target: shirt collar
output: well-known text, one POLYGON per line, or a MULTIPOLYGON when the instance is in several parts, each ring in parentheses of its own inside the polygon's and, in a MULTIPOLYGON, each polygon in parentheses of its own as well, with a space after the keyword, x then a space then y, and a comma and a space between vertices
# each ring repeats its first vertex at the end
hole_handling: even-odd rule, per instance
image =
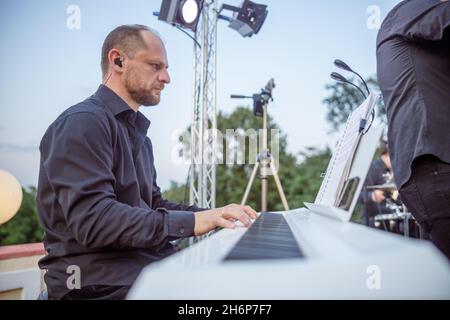
POLYGON ((98 97, 110 110, 116 118, 119 115, 123 114, 125 119, 130 122, 133 126, 137 126, 142 132, 147 132, 151 122, 140 112, 134 112, 128 104, 119 96, 112 90, 105 85, 101 84, 98 89, 94 96, 98 97))
POLYGON ((96 93, 94 95, 104 102, 106 106, 110 109, 114 116, 116 116, 121 113, 129 110, 133 111, 129 105, 119 96, 113 91, 105 85, 101 84, 98 89, 96 93))

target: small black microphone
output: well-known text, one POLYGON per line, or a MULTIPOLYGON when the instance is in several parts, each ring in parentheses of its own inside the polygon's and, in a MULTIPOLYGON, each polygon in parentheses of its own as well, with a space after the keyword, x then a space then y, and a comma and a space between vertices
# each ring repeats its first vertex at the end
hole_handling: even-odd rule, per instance
POLYGON ((344 70, 349 71, 351 72, 352 70, 346 63, 341 60, 337 59, 334 62, 335 66, 339 68, 344 70))
POLYGON ((346 83, 351 85, 358 89, 361 94, 362 94, 365 100, 367 97, 363 90, 358 86, 355 84, 351 82, 346 78, 340 74, 336 72, 332 72, 330 75, 332 79, 337 81, 340 82, 346 83))
POLYGON ((368 94, 370 94, 370 91, 365 80, 360 76, 360 74, 355 71, 344 62, 342 60, 336 59, 334 62, 335 66, 346 71, 348 71, 358 76, 361 80, 364 85, 366 89, 368 94))
POLYGON ((349 82, 345 77, 340 74, 336 72, 332 72, 330 75, 332 79, 333 79, 340 82, 349 82))

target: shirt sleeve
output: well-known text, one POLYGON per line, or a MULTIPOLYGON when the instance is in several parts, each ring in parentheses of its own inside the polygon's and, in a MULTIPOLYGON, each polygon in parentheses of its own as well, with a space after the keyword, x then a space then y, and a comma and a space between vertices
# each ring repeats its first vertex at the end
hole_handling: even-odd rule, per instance
POLYGON ((444 32, 450 25, 450 1, 442 1, 438 0, 434 1, 432 5, 420 3, 422 1, 413 1, 407 2, 397 10, 396 14, 393 17, 393 25, 396 25, 395 33, 399 34, 412 41, 416 40, 421 41, 425 40, 432 41, 442 40, 444 36, 444 32))
POLYGON ((153 209, 162 208, 166 209, 168 213, 169 219, 169 223, 168 227, 169 231, 169 235, 172 237, 180 237, 185 234, 194 235, 195 218, 192 212, 198 212, 207 210, 208 209, 198 207, 194 205, 190 206, 169 201, 163 198, 160 188, 157 183, 157 175, 156 170, 153 163, 153 174, 152 199, 152 205, 153 209))
POLYGON ((110 246, 122 248, 159 248, 165 246, 170 239, 170 222, 178 218, 170 219, 167 210, 159 209, 155 210, 132 207, 117 200, 114 192, 115 178, 112 170, 113 166, 113 139, 108 121, 99 115, 89 112, 78 112, 69 115, 56 122, 46 134, 41 145, 41 156, 46 175, 57 199, 69 228, 78 242, 83 245, 90 248, 106 247, 110 246))

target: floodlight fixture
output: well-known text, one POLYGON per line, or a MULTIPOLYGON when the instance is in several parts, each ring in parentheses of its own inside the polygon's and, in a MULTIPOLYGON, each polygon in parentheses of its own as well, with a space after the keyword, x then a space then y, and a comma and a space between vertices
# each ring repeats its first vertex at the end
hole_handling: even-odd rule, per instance
POLYGON ((232 6, 227 4, 223 4, 219 12, 218 18, 229 21, 229 27, 235 30, 240 33, 244 37, 250 37, 253 35, 258 33, 264 23, 268 13, 267 5, 258 4, 253 2, 249 0, 245 0, 240 7, 232 6), (219 14, 223 10, 229 10, 235 13, 232 18, 219 14))
POLYGON ((190 29, 195 32, 197 27, 200 16, 203 6, 204 0, 162 0, 161 7, 158 16, 159 20, 166 22, 175 26, 182 27, 180 28, 190 29))

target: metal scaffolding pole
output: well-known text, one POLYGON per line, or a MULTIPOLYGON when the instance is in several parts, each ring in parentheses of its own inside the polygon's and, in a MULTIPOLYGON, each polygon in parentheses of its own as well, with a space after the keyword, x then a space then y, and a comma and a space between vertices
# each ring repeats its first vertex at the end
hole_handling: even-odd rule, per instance
POLYGON ((193 73, 193 99, 191 133, 191 159, 190 182, 190 203, 205 208, 215 208, 216 182, 216 170, 217 132, 216 105, 216 60, 217 44, 216 40, 217 36, 217 2, 213 0, 205 1, 195 36, 196 40, 201 46, 194 44, 193 73))

